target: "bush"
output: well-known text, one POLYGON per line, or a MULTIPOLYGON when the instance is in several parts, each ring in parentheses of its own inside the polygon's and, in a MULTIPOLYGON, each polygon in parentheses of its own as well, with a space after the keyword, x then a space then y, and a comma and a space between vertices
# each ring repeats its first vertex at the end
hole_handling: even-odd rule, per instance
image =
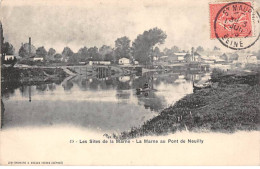
POLYGON ((226 75, 225 74, 223 70, 216 68, 215 67, 212 71, 211 77, 211 81, 214 82, 218 82, 222 76, 226 75))

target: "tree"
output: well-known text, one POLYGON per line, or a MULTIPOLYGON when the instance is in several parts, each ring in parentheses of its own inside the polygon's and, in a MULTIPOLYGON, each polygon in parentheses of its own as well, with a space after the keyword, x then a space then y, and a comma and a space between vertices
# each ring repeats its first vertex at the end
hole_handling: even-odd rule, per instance
POLYGON ((92 47, 88 49, 88 53, 90 60, 99 61, 103 60, 102 59, 101 55, 98 53, 98 49, 95 45, 94 47, 92 47))
POLYGON ((54 55, 56 54, 56 50, 52 48, 50 48, 47 53, 47 56, 44 58, 48 61, 53 60, 55 60, 54 55))
POLYGON ((171 49, 171 50, 173 53, 177 53, 181 51, 179 47, 175 46, 174 45, 171 49))
POLYGON ((130 58, 131 54, 130 55, 131 50, 130 45, 130 41, 128 37, 124 36, 125 37, 118 38, 115 42, 115 56, 118 61, 119 59, 124 57, 126 58, 130 58))
POLYGON ((3 54, 6 55, 13 55, 15 51, 14 47, 13 46, 13 45, 8 42, 4 42, 6 43, 3 43, 3 54))
POLYGON ((88 48, 84 46, 84 47, 79 49, 78 54, 79 59, 80 57, 80 61, 87 61, 89 59, 88 48))
POLYGON ((69 57, 73 56, 74 53, 73 52, 69 47, 65 47, 62 52, 62 55, 69 57))
POLYGON ((109 61, 113 62, 114 60, 114 58, 112 53, 109 53, 105 55, 104 60, 105 61, 109 61))
POLYGON ((196 50, 196 52, 203 52, 204 50, 202 46, 198 46, 196 50))
POLYGON ((157 47, 155 47, 153 51, 153 56, 157 56, 157 58, 160 54, 161 53, 159 48, 157 47))
POLYGON ((108 54, 112 54, 113 50, 110 46, 104 45, 100 48, 99 49, 99 53, 102 57, 102 60, 104 60, 105 56, 108 54))
POLYGON ((164 48, 163 52, 165 56, 166 54, 168 56, 172 54, 171 50, 167 48, 164 48))
POLYGON ((54 56, 56 54, 56 50, 52 48, 50 48, 48 52, 48 56, 54 56))
POLYGON ((61 60, 62 56, 62 55, 58 53, 54 55, 54 59, 57 60, 61 60))
POLYGON ((47 53, 46 49, 42 46, 42 47, 37 48, 36 53, 36 55, 44 58, 46 57, 47 53))
POLYGON ((139 34, 133 43, 132 47, 133 49, 133 55, 135 59, 136 60, 143 64, 150 63, 151 61, 151 57, 150 59, 152 48, 152 47, 156 45, 157 44, 163 44, 167 36, 161 29, 157 28, 153 28, 148 31, 144 31, 144 33, 140 35, 139 34))
MULTIPOLYGON (((24 57, 22 58, 29 57, 29 47, 29 43, 25 43, 24 45, 23 43, 19 50, 19 56, 24 57)), ((31 47, 31 55, 30 56, 34 56, 36 53, 36 49, 32 44, 31 47)))
POLYGON ((73 63, 74 64, 79 62, 80 58, 78 54, 79 53, 77 53, 73 54, 73 55, 69 57, 68 61, 69 63, 73 63))

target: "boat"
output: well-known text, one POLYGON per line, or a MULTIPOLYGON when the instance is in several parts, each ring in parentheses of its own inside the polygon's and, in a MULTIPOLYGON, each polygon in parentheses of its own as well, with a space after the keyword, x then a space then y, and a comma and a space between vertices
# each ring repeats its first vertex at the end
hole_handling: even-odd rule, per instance
POLYGON ((158 91, 156 89, 148 88, 138 88, 136 89, 136 93, 137 95, 144 94, 146 96, 148 96, 148 93, 152 91, 158 91))
POLYGON ((193 91, 199 90, 207 88, 211 88, 211 84, 212 85, 210 82, 206 82, 202 84, 195 84, 193 81, 193 91))
POLYGON ((137 88, 136 91, 138 93, 151 91, 151 89, 149 88, 137 88))

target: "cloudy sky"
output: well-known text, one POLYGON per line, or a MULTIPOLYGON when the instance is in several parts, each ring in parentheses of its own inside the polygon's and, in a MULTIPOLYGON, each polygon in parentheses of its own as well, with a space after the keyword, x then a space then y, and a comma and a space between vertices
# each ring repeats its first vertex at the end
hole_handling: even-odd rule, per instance
MULTIPOLYGON (((159 48, 170 47, 176 45, 189 51, 192 46, 196 47, 201 45, 205 48, 212 48, 216 46, 220 47, 224 50, 229 50, 222 46, 219 41, 210 39, 209 16, 209 1, 205 0, 188 1, 182 0, 175 1, 171 0, 123 0, 97 0, 93 1, 89 0, 12 0, 2 0, 0 10, 0 15, 4 30, 5 39, 15 45, 16 53, 22 44, 28 41, 28 37, 32 37, 32 42, 36 47, 43 46, 47 49, 53 47, 60 53, 65 46, 71 47, 75 53, 80 48, 84 46, 90 47, 93 46, 101 47, 103 44, 113 46, 116 39, 123 36, 128 36, 132 41, 136 38, 138 34, 142 34, 144 30, 148 30, 156 26, 166 32, 167 36, 165 43, 159 48)), ((260 49, 255 47, 259 46, 259 42, 250 50, 260 49)))

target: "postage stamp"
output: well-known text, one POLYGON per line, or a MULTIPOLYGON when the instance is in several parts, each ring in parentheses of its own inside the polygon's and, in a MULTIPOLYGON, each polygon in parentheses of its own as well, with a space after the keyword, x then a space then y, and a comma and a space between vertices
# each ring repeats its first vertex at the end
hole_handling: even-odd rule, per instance
POLYGON ((209 5, 210 13, 210 23, 211 39, 217 39, 225 46, 231 49, 238 50, 245 49, 250 47, 255 44, 255 43, 259 38, 259 12, 255 11, 252 5, 252 2, 232 2, 230 3, 217 3, 209 5))

